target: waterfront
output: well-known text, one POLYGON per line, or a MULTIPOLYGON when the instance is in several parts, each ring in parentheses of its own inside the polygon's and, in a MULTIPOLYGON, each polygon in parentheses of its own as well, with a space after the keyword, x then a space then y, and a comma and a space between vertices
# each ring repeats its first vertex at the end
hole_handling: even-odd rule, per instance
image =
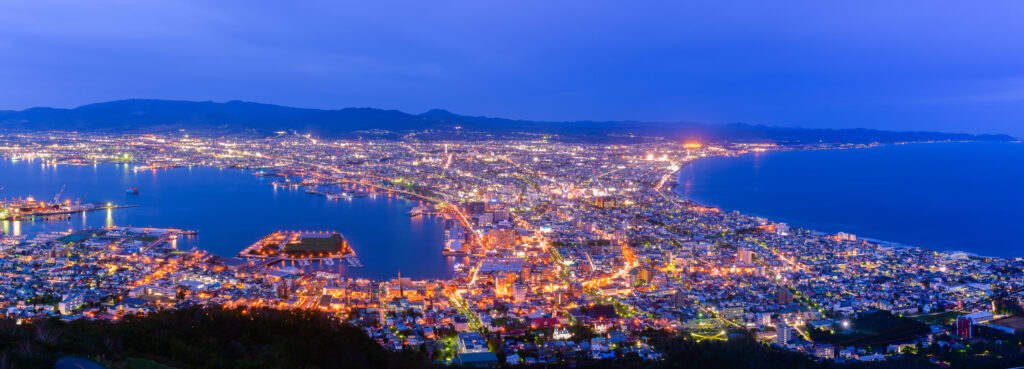
POLYGON ((937 250, 958 250, 989 256, 1021 257, 1024 244, 1016 234, 1018 220, 1024 219, 1024 198, 1017 192, 1024 184, 1024 166, 1008 164, 1024 161, 1024 145, 1016 143, 937 143, 881 146, 867 149, 753 153, 734 158, 717 157, 700 160, 680 170, 677 192, 698 202, 790 223, 795 226, 832 233, 843 231, 866 237, 937 250))
POLYGON ((332 267, 351 277, 384 278, 395 275, 399 269, 404 276, 416 278, 447 278, 451 275, 453 260, 442 255, 444 236, 443 219, 437 216, 408 217, 408 211, 421 203, 417 201, 383 195, 372 197, 332 200, 309 194, 298 188, 274 188, 268 184, 278 178, 255 176, 243 170, 198 167, 160 170, 132 170, 136 165, 104 164, 94 166, 44 165, 37 161, 0 161, 1 198, 32 196, 39 200, 50 201, 63 185, 68 184, 61 199, 106 202, 135 205, 139 207, 72 214, 67 220, 4 222, 0 225, 5 233, 30 234, 47 231, 61 231, 103 227, 108 225, 169 227, 199 231, 197 238, 179 240, 178 247, 184 249, 194 246, 221 256, 232 256, 267 234, 282 229, 309 230, 331 230, 343 233, 366 267, 345 269, 341 262, 332 267), (138 187, 140 195, 125 194, 125 188, 138 187))
POLYGON ((501 350, 538 362, 558 362, 550 345, 563 346, 570 357, 609 358, 637 355, 649 360, 663 359, 643 334, 656 329, 687 333, 697 340, 726 338, 727 329, 738 329, 782 349, 834 359, 839 348, 816 339, 808 323, 859 327, 864 312, 883 311, 937 324, 948 340, 925 332, 900 332, 841 348, 846 359, 891 357, 879 344, 915 345, 968 342, 970 334, 950 322, 974 315, 1004 325, 1005 310, 984 311, 1024 294, 1024 259, 976 258, 909 247, 897 248, 843 234, 808 232, 762 218, 683 202, 668 185, 683 163, 763 152, 822 149, 821 153, 866 153, 862 144, 784 146, 772 143, 715 144, 656 142, 625 146, 537 141, 449 142, 378 140, 323 140, 293 133, 259 139, 172 135, 25 134, 0 137, 0 156, 16 160, 2 179, 17 182, 11 190, 36 196, 34 201, 13 201, 4 210, 21 218, 50 211, 55 192, 73 205, 78 199, 141 205, 99 217, 75 218, 54 223, 18 223, 18 236, 0 237, 0 265, 6 315, 23 319, 110 319, 167 309, 206 306, 322 310, 363 329, 389 350, 426 350, 442 361, 458 359, 455 349, 490 339, 502 339, 501 350), (286 237, 276 237, 267 230, 333 230, 347 234, 349 242, 302 240, 285 244, 285 253, 343 251, 348 243, 367 267, 342 274, 317 271, 306 258, 288 261, 288 266, 209 257, 205 252, 180 252, 189 245, 186 233, 171 229, 110 228, 85 234, 67 234, 76 221, 87 227, 111 224, 199 230, 198 246, 222 255, 232 255, 258 237, 273 236, 258 248, 272 254, 286 237), (440 219, 409 217, 420 203, 386 195, 391 192, 435 199, 436 209, 457 221, 445 230, 445 249, 417 247, 423 241, 440 240, 440 219), (519 337, 552 337, 539 354, 519 337), (437 268, 449 278, 426 280, 416 266, 437 268), (575 340, 569 331, 591 326, 596 338, 575 340), (289 179, 257 176, 251 171, 215 168, 264 168, 261 175, 290 175, 289 179), (396 235, 408 237, 408 244, 384 243, 396 235), (217 229, 215 242, 197 219, 217 229), (437 221, 438 228, 416 228, 420 222, 437 221), (358 184, 359 190, 336 188, 337 183, 358 184), (440 255, 459 254, 458 263, 440 255), (379 195, 362 197, 371 187, 379 195), (614 346, 633 339, 638 345, 614 346), (140 194, 124 193, 135 186, 140 194))

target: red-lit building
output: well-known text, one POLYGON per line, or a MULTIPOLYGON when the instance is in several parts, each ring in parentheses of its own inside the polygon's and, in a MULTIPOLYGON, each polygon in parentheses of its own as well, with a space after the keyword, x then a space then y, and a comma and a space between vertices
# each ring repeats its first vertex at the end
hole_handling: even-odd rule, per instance
POLYGON ((973 320, 972 318, 965 316, 961 316, 957 318, 956 325, 956 332, 958 336, 962 339, 969 339, 973 338, 972 330, 973 320))

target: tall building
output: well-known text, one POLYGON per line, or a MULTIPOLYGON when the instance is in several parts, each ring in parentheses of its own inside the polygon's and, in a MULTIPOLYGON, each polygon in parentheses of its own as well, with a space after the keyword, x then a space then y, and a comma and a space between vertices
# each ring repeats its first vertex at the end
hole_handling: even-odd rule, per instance
POLYGON ((673 307, 682 307, 686 305, 688 301, 687 295, 685 291, 681 288, 677 288, 673 295, 673 307))
POLYGON ((503 273, 498 273, 493 276, 493 283, 495 287, 495 294, 499 296, 503 296, 508 295, 512 293, 512 284, 513 280, 510 276, 503 273))
POLYGON ((616 198, 611 196, 598 196, 593 199, 593 205, 598 208, 609 208, 616 207, 618 202, 616 198))
POLYGON ((794 328, 784 323, 780 323, 777 327, 776 336, 775 342, 780 345, 783 346, 787 345, 792 339, 794 334, 794 328))
POLYGON ((492 213, 485 213, 478 216, 478 225, 482 227, 484 227, 494 223, 494 214, 492 213))
POLYGON ((582 296, 584 292, 584 289, 582 285, 578 282, 571 282, 569 285, 569 294, 574 298, 578 298, 582 296))
POLYGON ((494 222, 499 222, 503 221, 510 220, 510 214, 509 210, 505 209, 498 209, 493 212, 493 218, 494 222))
POLYGON ((793 303, 793 295, 789 291, 785 290, 781 290, 776 294, 777 303, 781 305, 787 305, 793 303))
POLYGON ((653 270, 647 267, 642 267, 637 270, 636 282, 642 284, 648 284, 652 281, 653 277, 653 270))
POLYGON ((958 336, 962 339, 969 339, 973 338, 972 325, 973 327, 973 319, 968 316, 959 316, 956 321, 956 332, 958 336))
POLYGON ((744 247, 738 248, 737 262, 741 265, 752 265, 752 259, 753 251, 744 247))
POLYGON ((513 297, 513 301, 517 303, 521 303, 525 301, 527 292, 527 286, 520 283, 518 283, 513 286, 513 291, 512 293, 513 297))
POLYGON ((478 215, 483 214, 486 210, 486 204, 483 202, 470 202, 466 204, 466 208, 467 212, 471 215, 478 215))

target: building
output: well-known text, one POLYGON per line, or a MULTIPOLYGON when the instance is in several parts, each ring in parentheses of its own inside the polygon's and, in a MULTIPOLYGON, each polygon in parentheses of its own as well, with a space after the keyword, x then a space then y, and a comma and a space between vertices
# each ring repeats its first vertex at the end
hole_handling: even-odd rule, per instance
MULTIPOLYGON (((469 330, 469 320, 461 315, 457 315, 452 318, 453 326, 456 331, 463 332, 469 330)), ((384 312, 384 309, 380 309, 380 311, 384 312)))
POLYGON ((746 306, 729 306, 731 307, 726 307, 722 309, 721 314, 722 317, 727 320, 733 320, 742 319, 746 313, 746 306))
POLYGON ((786 290, 782 290, 777 293, 776 298, 778 304, 783 305, 793 304, 793 294, 786 290))
POLYGON ((1016 334, 1024 332, 1024 316, 1012 316, 992 321, 988 326, 992 328, 1001 330, 1010 334, 1016 334))
POLYGON ((835 350, 834 346, 830 345, 823 345, 815 347, 814 352, 814 356, 823 359, 831 359, 835 358, 835 350))
POLYGON ((61 314, 66 315, 70 315, 76 309, 84 305, 84 297, 80 294, 69 294, 71 295, 66 295, 60 303, 58 303, 58 309, 61 314))
POLYGON ((454 253, 463 252, 468 251, 464 247, 464 243, 458 239, 447 239, 445 247, 445 252, 454 253))
POLYGON ((652 281, 653 277, 653 273, 654 271, 650 268, 646 267, 642 267, 637 270, 636 282, 640 284, 648 284, 652 281))
POLYGON ((498 363, 496 354, 492 352, 479 352, 475 353, 461 353, 457 355, 456 360, 460 366, 469 367, 496 367, 498 363))
POLYGON ((686 306, 689 301, 690 301, 685 290, 681 288, 677 288, 673 295, 673 307, 681 307, 686 306))
POLYGON ((234 272, 239 271, 240 269, 253 265, 248 261, 240 258, 234 257, 226 258, 221 260, 221 264, 225 267, 226 270, 234 272))
POLYGON ((956 334, 962 339, 969 339, 973 338, 972 325, 973 327, 973 319, 966 315, 957 318, 956 323, 956 334))
POLYGON ((493 212, 493 218, 494 222, 499 222, 506 221, 510 220, 510 211, 506 209, 498 209, 493 212))
POLYGON ((511 248, 515 246, 518 233, 515 229, 502 227, 500 228, 491 229, 488 233, 487 237, 488 245, 493 248, 506 249, 511 248))
POLYGON ((615 197, 609 196, 598 196, 593 199, 593 205, 598 208, 604 209, 605 208, 609 208, 616 207, 618 202, 615 197))
POLYGON ((753 251, 747 248, 742 247, 738 249, 737 262, 741 265, 752 265, 752 261, 753 251))
POLYGON ((523 303, 526 299, 527 289, 526 285, 519 283, 514 285, 512 294, 513 296, 513 301, 517 303, 523 303))
POLYGON ((976 312, 964 315, 971 319, 973 323, 979 324, 982 323, 986 323, 992 321, 994 317, 992 313, 984 311, 979 311, 981 312, 976 312))
POLYGON ((478 216, 478 225, 482 227, 485 227, 490 225, 494 223, 494 214, 492 213, 485 213, 478 216))
POLYGON ((458 334, 458 342, 457 340, 458 351, 460 354, 473 353, 488 352, 488 347, 486 341, 480 333, 476 332, 462 332, 458 334))
POLYGON ((478 215, 483 214, 486 210, 486 204, 483 202, 469 202, 466 206, 467 212, 471 215, 478 215))
POLYGON ((513 278, 507 274, 503 273, 497 273, 493 275, 493 282, 496 295, 501 296, 506 296, 512 294, 512 286, 513 278))
POLYGON ((668 278, 665 274, 661 273, 656 273, 652 279, 651 284, 653 286, 660 289, 661 288, 668 284, 668 278))
POLYGON ((788 344, 793 338, 795 332, 794 328, 784 323, 780 323, 777 328, 776 334, 776 338, 775 342, 779 345, 784 346, 788 344))

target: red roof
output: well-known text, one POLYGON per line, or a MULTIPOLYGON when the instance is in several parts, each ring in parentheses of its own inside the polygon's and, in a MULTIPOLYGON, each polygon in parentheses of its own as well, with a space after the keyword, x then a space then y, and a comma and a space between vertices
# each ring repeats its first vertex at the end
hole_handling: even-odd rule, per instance
POLYGON ((539 318, 531 320, 531 326, 539 328, 545 328, 554 327, 559 325, 558 319, 554 318, 539 318))

